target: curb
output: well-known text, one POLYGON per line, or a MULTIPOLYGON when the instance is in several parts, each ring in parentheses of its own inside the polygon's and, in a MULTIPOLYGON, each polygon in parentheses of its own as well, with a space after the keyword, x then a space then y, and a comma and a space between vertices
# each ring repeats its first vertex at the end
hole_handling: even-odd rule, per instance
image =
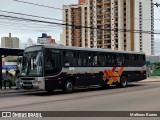
POLYGON ((160 79, 155 79, 154 81, 154 77, 152 80, 146 80, 148 79, 144 80, 138 82, 160 82, 160 79))
POLYGON ((16 90, 18 91, 10 91, 6 92, 8 91, 2 92, 0 92, 0 94, 4 94, 13 93, 23 93, 32 92, 36 92, 41 90, 36 90, 32 91, 34 90, 30 91, 22 91, 16 90))

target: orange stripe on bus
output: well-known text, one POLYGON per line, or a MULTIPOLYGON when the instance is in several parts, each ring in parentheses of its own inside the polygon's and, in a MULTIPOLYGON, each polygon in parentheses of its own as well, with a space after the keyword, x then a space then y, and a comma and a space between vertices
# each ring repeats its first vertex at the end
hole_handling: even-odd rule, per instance
POLYGON ((113 74, 115 72, 116 68, 117 67, 113 67, 112 70, 113 74))
POLYGON ((108 73, 112 79, 116 81, 116 76, 115 78, 113 72, 110 70, 108 70, 108 73), (113 77, 111 77, 112 75, 113 77))
POLYGON ((121 67, 119 71, 118 70, 119 77, 121 75, 124 69, 124 67, 121 67))

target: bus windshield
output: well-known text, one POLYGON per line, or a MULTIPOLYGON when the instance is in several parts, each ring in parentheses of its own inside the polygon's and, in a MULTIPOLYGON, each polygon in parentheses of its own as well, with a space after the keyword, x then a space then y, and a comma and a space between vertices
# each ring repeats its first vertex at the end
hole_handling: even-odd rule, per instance
POLYGON ((34 52, 30 52, 24 53, 23 58, 21 72, 21 76, 42 76, 43 70, 42 72, 43 68, 42 70, 43 64, 42 65, 43 56, 43 52, 35 51, 34 52))

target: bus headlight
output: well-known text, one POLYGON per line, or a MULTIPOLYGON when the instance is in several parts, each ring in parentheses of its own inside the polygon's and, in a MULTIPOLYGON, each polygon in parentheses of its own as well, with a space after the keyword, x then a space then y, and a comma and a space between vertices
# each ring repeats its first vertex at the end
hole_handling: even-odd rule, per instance
POLYGON ((35 85, 36 84, 38 84, 38 85, 43 83, 40 81, 36 81, 35 85))

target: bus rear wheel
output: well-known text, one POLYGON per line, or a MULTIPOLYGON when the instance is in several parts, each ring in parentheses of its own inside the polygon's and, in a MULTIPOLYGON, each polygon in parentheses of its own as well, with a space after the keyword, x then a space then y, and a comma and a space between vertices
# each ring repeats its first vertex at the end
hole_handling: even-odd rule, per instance
POLYGON ((119 85, 117 86, 123 88, 127 86, 127 80, 128 80, 127 76, 121 76, 120 81, 120 83, 116 85, 119 85))
POLYGON ((67 81, 66 79, 63 90, 65 93, 69 93, 73 92, 74 88, 74 85, 73 80, 69 79, 67 81))

